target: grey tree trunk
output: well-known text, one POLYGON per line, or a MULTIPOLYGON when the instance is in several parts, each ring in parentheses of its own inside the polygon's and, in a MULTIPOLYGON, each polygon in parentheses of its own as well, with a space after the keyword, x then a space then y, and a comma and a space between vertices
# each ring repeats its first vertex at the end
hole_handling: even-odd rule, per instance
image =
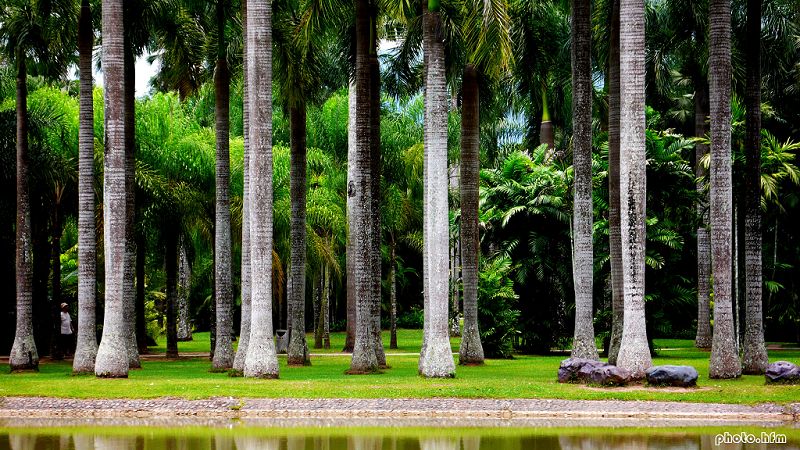
MULTIPOLYGON (((135 237, 135 194, 136 190, 135 177, 135 58, 129 40, 129 30, 125 30, 124 66, 125 88, 125 157, 126 223, 126 237, 123 290, 126 332, 126 346, 128 350, 129 369, 137 369, 141 367, 138 351, 138 343, 136 337, 136 308, 135 263, 136 252, 135 237)), ((127 16, 128 12, 124 10, 123 14, 127 16)))
POLYGON ((177 318, 176 311, 178 291, 178 281, 179 249, 177 232, 178 224, 174 223, 167 226, 171 229, 166 231, 165 254, 165 273, 166 295, 166 321, 167 339, 166 358, 178 358, 178 345, 177 318))
POLYGON ((322 272, 320 279, 321 287, 320 291, 319 310, 317 321, 317 325, 315 333, 315 348, 330 348, 329 325, 328 323, 329 317, 330 283, 330 269, 327 265, 323 265, 322 272))
MULTIPOLYGON (((239 372, 243 372, 249 344, 251 316, 251 289, 252 283, 251 270, 250 209, 250 174, 249 167, 250 163, 249 122, 249 97, 248 64, 244 63, 243 68, 243 139, 244 143, 243 156, 243 188, 242 231, 241 278, 241 316, 239 342, 233 364, 233 369, 239 372)), ((243 43, 244 49, 244 55, 247 55, 247 0, 242 2, 242 18, 245 38, 243 43)))
POLYGON ((27 70, 24 52, 17 49, 16 56, 17 69, 16 92, 16 114, 17 126, 16 130, 17 198, 16 233, 16 326, 15 337, 9 357, 10 371, 38 370, 39 359, 33 335, 32 256, 33 258, 32 245, 29 176, 27 93, 27 70))
POLYGON ((423 20, 423 44, 427 58, 424 131, 425 138, 426 168, 424 182, 424 209, 423 226, 426 231, 426 248, 422 258, 426 261, 424 276, 427 280, 428 295, 424 326, 425 346, 419 360, 419 373, 425 377, 455 377, 455 365, 449 340, 448 319, 449 297, 449 276, 447 256, 449 245, 447 138, 447 124, 448 108, 445 69, 444 44, 441 29, 442 25, 438 9, 424 11, 423 20))
MULTIPOLYGON (((697 255, 698 265, 697 269, 698 277, 698 311, 697 330, 695 342, 695 347, 706 349, 711 348, 712 336, 710 321, 710 298, 711 258, 708 201, 708 195, 702 182, 698 181, 696 186, 699 196, 697 207, 697 213, 700 223, 697 229, 697 255)), ((695 77, 695 137, 705 137, 709 131, 706 122, 708 115, 708 81, 698 68, 695 77)), ((698 180, 705 178, 707 174, 701 160, 709 151, 708 145, 701 143, 696 143, 696 160, 695 175, 698 180)))
POLYGON ((89 0, 82 0, 79 22, 79 62, 80 82, 79 117, 80 121, 79 138, 79 173, 78 262, 79 266, 78 295, 78 324, 76 349, 73 361, 73 374, 94 373, 95 358, 97 353, 95 305, 96 289, 96 265, 97 261, 96 246, 94 180, 94 152, 92 54, 94 39, 90 6, 89 0))
POLYGON ((763 324, 762 240, 760 199, 761 131, 761 91, 760 87, 761 77, 760 63, 761 59, 761 2, 757 0, 747 0, 747 33, 749 37, 746 45, 747 75, 746 94, 745 98, 746 108, 746 158, 747 170, 745 184, 746 207, 744 251, 745 255, 746 315, 744 335, 743 372, 749 374, 763 374, 768 364, 768 357, 765 345, 763 324))
POLYGON ((218 36, 217 61, 214 81, 215 85, 216 165, 215 247, 216 313, 216 341, 212 365, 215 370, 232 369, 234 357, 232 342, 232 290, 231 269, 232 265, 231 246, 230 188, 229 121, 230 76, 227 60, 227 45, 224 39, 225 17, 223 1, 218 0, 216 9, 218 36))
POLYGON ((322 289, 324 268, 322 268, 319 274, 314 278, 313 283, 312 303, 313 311, 313 321, 312 319, 314 334, 314 349, 322 349, 322 332, 319 326, 320 320, 322 289))
POLYGON ((381 322, 382 300, 382 268, 381 249, 382 235, 380 205, 380 187, 382 166, 381 162, 380 121, 381 104, 380 95, 380 67, 377 54, 378 46, 377 14, 378 2, 373 2, 371 6, 371 14, 369 48, 370 88, 370 102, 371 138, 370 147, 371 151, 370 160, 372 165, 370 214, 372 231, 371 248, 371 268, 370 272, 372 292, 371 305, 373 347, 379 367, 387 368, 385 353, 383 347, 381 322))
MULTIPOLYGON (((479 365, 484 363, 484 353, 481 341, 478 320, 478 288, 479 240, 479 123, 479 92, 477 67, 468 63, 464 68, 462 80, 462 125, 460 179, 460 196, 461 210, 460 233, 462 250, 461 263, 463 294, 464 325, 459 352, 459 365, 479 365)), ((455 274, 455 263, 453 269, 455 274)))
POLYGON ((592 239, 593 217, 592 188, 592 144, 591 113, 592 102, 591 57, 591 31, 590 0, 572 0, 571 6, 572 16, 572 71, 573 91, 572 100, 573 122, 574 197, 573 214, 573 275, 575 295, 575 321, 572 357, 598 359, 597 347, 594 338, 593 315, 593 244, 592 239))
POLYGON ((356 152, 354 164, 354 178, 348 181, 348 193, 350 209, 351 254, 355 254, 353 272, 355 278, 356 328, 355 340, 349 373, 358 374, 377 372, 380 364, 376 353, 373 315, 375 289, 373 283, 373 259, 374 240, 378 239, 373 225, 372 204, 374 167, 372 160, 373 149, 372 140, 380 138, 374 135, 371 102, 371 92, 372 83, 370 62, 372 22, 372 3, 367 0, 356 0, 356 146, 356 152))
POLYGON ((189 263, 186 240, 181 236, 179 248, 179 258, 176 307, 177 311, 177 341, 192 341, 192 329, 189 314, 189 297, 191 285, 191 267, 189 263))
POLYGON ((136 328, 137 345, 140 353, 147 353, 147 336, 145 318, 145 277, 146 237, 143 230, 135 234, 137 243, 136 244, 136 328))
POLYGON ((731 80, 731 11, 730 0, 709 0, 709 24, 710 28, 709 57, 711 136, 710 204, 711 244, 712 268, 714 276, 714 322, 709 373, 709 378, 735 378, 741 375, 742 368, 737 349, 737 337, 734 330, 732 303, 732 179, 730 110, 731 80))
POLYGON ((287 308, 290 313, 288 323, 289 340, 287 352, 289 365, 310 365, 305 330, 305 301, 306 267, 306 170, 307 163, 306 150, 306 105, 302 100, 295 105, 290 107, 291 159, 290 193, 291 199, 291 258, 289 282, 287 308))
POLYGON ((652 365, 647 339, 644 300, 645 278, 646 162, 645 143, 645 8, 643 0, 620 0, 620 73, 626 75, 620 78, 620 199, 624 309, 623 332, 617 362, 618 366, 630 370, 635 377, 644 377, 644 371, 652 365))
POLYGON ((390 349, 398 349, 397 336, 397 303, 396 280, 396 245, 393 239, 390 245, 389 278, 390 292, 390 349))
POLYGON ((622 250, 620 208, 620 58, 619 50, 620 14, 620 0, 613 0, 609 54, 609 123, 608 132, 609 152, 608 156, 609 210, 609 231, 610 265, 612 293, 612 322, 608 358, 609 364, 616 364, 624 326, 624 304, 622 262, 622 250))
POLYGON ((272 246, 273 234, 272 141, 272 57, 271 2, 247 0, 248 13, 246 26, 247 34, 248 95, 249 99, 250 189, 251 291, 251 330, 244 370, 245 377, 278 378, 279 370, 273 337, 272 314, 272 246))
POLYGON ((98 377, 123 378, 128 376, 128 352, 126 344, 126 328, 123 285, 124 279, 124 262, 126 247, 126 174, 124 62, 123 0, 103 0, 102 9, 103 63, 105 92, 105 125, 106 143, 104 163, 104 200, 105 308, 103 333, 95 364, 95 373, 98 377))
MULTIPOLYGON (((346 338, 343 352, 352 352, 354 347, 355 339, 356 308, 355 285, 355 273, 354 269, 355 257, 352 242, 354 237, 352 229, 348 228, 348 238, 346 250, 346 303, 346 338)), ((356 139, 356 85, 354 81, 349 84, 348 115, 348 152, 347 175, 348 188, 347 205, 348 227, 353 225, 354 195, 350 195, 349 187, 355 183, 356 139)))

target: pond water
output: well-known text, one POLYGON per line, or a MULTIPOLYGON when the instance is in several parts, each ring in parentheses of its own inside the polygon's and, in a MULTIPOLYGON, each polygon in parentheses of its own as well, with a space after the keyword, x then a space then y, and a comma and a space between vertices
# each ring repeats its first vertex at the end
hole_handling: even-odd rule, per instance
POLYGON ((0 421, 0 450, 92 449, 111 450, 257 450, 440 450, 617 449, 764 449, 775 448, 800 450, 800 431, 796 428, 727 424, 710 427, 646 428, 638 427, 596 426, 581 428, 547 425, 543 427, 513 426, 483 423, 469 428, 444 426, 377 426, 360 427, 356 418, 349 424, 316 424, 300 423, 292 427, 275 427, 273 422, 264 424, 238 422, 198 424, 178 424, 170 427, 162 424, 136 425, 105 423, 97 426, 88 421, 81 423, 67 421, 59 425, 52 421, 29 420, 25 421, 0 421))

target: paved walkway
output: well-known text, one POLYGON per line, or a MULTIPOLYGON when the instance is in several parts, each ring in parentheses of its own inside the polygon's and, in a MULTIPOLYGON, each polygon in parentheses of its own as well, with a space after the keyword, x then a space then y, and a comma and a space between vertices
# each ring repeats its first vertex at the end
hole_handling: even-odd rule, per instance
POLYGON ((496 399, 258 399, 217 398, 196 400, 165 398, 145 400, 115 399, 108 400, 90 399, 65 399, 41 397, 0 397, 0 418, 133 418, 160 417, 308 419, 377 418, 474 419, 618 419, 703 421, 732 421, 800 423, 800 403, 789 405, 764 404, 752 405, 641 401, 594 401, 523 399, 506 400, 496 399))

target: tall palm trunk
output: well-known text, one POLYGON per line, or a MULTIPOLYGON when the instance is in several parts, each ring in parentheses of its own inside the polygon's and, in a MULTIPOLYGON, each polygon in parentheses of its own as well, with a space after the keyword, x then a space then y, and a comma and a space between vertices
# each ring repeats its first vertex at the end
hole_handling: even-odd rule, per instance
POLYGON ((147 352, 147 344, 148 338, 146 330, 145 315, 145 274, 146 252, 146 236, 142 229, 140 232, 135 233, 136 237, 136 310, 136 333, 138 349, 140 354, 147 352))
POLYGON ((370 60, 372 24, 373 19, 371 10, 373 6, 369 0, 355 0, 356 9, 356 103, 354 177, 348 183, 349 204, 353 207, 350 211, 351 253, 355 255, 353 271, 355 277, 356 329, 353 353, 349 372, 355 374, 372 373, 378 370, 380 364, 376 353, 373 314, 375 289, 373 283, 373 241, 377 238, 373 224, 372 207, 373 185, 372 177, 378 175, 373 173, 374 165, 372 161, 373 149, 373 140, 379 137, 374 135, 371 103, 372 71, 370 60))
MULTIPOLYGON (((343 352, 353 352, 355 340, 356 316, 355 277, 355 255, 352 243, 354 233, 353 229, 349 229, 346 251, 346 337, 343 352)), ((354 196, 350 194, 350 186, 354 186, 355 180, 356 140, 356 87, 355 82, 351 82, 349 86, 348 111, 348 151, 347 174, 348 185, 347 208, 348 224, 352 226, 354 203, 353 205, 354 196)))
POLYGON ((135 60, 128 36, 128 30, 126 30, 124 57, 125 99, 125 179, 126 201, 126 239, 124 268, 123 291, 126 332, 125 336, 128 353, 130 369, 141 368, 136 337, 136 321, 135 260, 136 251, 135 240, 135 193, 136 189, 135 180, 135 60))
POLYGON ((218 0, 216 9, 218 41, 217 58, 215 76, 216 173, 215 247, 216 313, 216 338, 214 356, 212 366, 216 370, 232 368, 234 357, 232 343, 232 317, 231 252, 230 183, 229 126, 230 75, 227 62, 226 44, 224 36, 225 24, 225 15, 223 0, 218 0))
MULTIPOLYGON (((243 66, 243 139, 244 143, 243 156, 242 241, 241 260, 241 310, 240 335, 236 353, 233 364, 233 369, 239 372, 243 372, 249 344, 251 315, 251 287, 252 283, 251 270, 250 209, 250 175, 249 166, 250 162, 249 123, 249 93, 248 66, 246 62, 243 66)), ((247 54, 247 0, 242 2, 242 20, 245 38, 243 44, 245 57, 247 54)))
POLYGON ((287 302, 290 306, 291 316, 289 324, 288 365, 302 365, 309 364, 308 350, 305 333, 305 301, 306 269, 306 167, 307 163, 306 150, 306 103, 300 100, 289 108, 291 136, 291 176, 290 180, 291 210, 291 264, 289 281, 291 285, 289 290, 291 294, 287 302))
POLYGON ((572 98, 573 126, 574 192, 573 219, 573 275, 575 295, 575 321, 572 357, 598 359, 597 349, 594 338, 593 317, 593 253, 592 230, 593 223, 592 184, 592 151, 591 108, 592 102, 590 0, 572 0, 572 70, 573 92, 572 98))
MULTIPOLYGON (((696 186, 699 196, 697 207, 697 215, 700 221, 696 234, 697 238, 698 309, 697 330, 695 342, 695 347, 706 349, 711 347, 712 335, 710 320, 710 298, 711 258, 708 202, 708 196, 703 183, 699 181, 707 175, 706 169, 700 162, 708 152, 708 145, 697 142, 695 155, 696 159, 695 174, 698 181, 696 186)), ((705 137, 708 132, 706 122, 708 115, 708 81, 698 68, 695 77, 695 137, 705 137)))
POLYGON ((466 365, 484 364, 484 354, 481 342, 478 321, 478 271, 479 249, 478 213, 479 201, 479 98, 478 73, 475 65, 467 64, 464 69, 462 80, 462 113, 460 183, 461 222, 460 233, 462 250, 461 265, 463 287, 464 325, 459 352, 459 364, 466 365))
POLYGON ((94 372, 94 365, 97 352, 95 307, 96 285, 96 238, 94 184, 94 151, 92 57, 92 49, 94 40, 91 13, 89 0, 82 0, 78 34, 80 87, 79 110, 79 175, 78 247, 79 278, 78 283, 78 326, 76 350, 73 362, 73 373, 77 374, 94 372))
POLYGON ((380 205, 380 186, 382 166, 381 162, 380 133, 380 112, 381 108, 380 91, 380 68, 378 57, 377 2, 372 2, 370 12, 369 66, 370 70, 370 103, 371 137, 370 146, 371 152, 370 159, 372 166, 370 187, 371 191, 370 215, 372 228, 371 251, 371 267, 370 271, 372 291, 371 307, 373 347, 379 367, 383 368, 387 367, 385 353, 383 347, 381 321, 382 299, 382 291, 381 287, 382 275, 381 243, 382 237, 380 205))
POLYGON ((191 323, 189 315, 189 299, 191 284, 191 267, 188 256, 187 246, 185 238, 181 235, 178 248, 179 254, 177 290, 177 302, 176 306, 177 312, 177 337, 178 341, 190 341, 193 339, 192 334, 191 323))
POLYGON ((105 290, 105 306, 103 334, 96 358, 95 372, 98 377, 128 377, 128 354, 126 342, 127 325, 125 320, 124 291, 124 262, 126 247, 126 179, 125 102, 123 0, 103 0, 102 13, 103 54, 102 59, 104 74, 106 147, 105 152, 104 188, 105 290))
POLYGON ((710 211, 712 268, 714 276, 714 322, 709 373, 709 378, 734 378, 740 376, 742 369, 737 350, 737 337, 734 330, 732 302, 732 189, 731 136, 730 120, 731 116, 730 100, 731 90, 731 27, 730 0, 709 0, 709 23, 710 27, 709 58, 711 136, 710 211))
POLYGON ((16 182, 17 196, 16 237, 16 332, 9 358, 11 371, 38 370, 39 359, 33 335, 32 256, 31 213, 29 180, 27 93, 27 69, 24 53, 21 48, 16 51, 17 75, 16 85, 17 157, 17 178, 16 182))
POLYGON ((768 357, 764 340, 762 298, 762 237, 760 204, 761 122, 760 106, 761 102, 760 84, 761 74, 760 66, 761 58, 760 44, 761 20, 761 0, 747 0, 747 25, 749 38, 746 45, 747 56, 746 113, 746 161, 747 165, 745 185, 746 207, 744 254, 745 252, 746 313, 744 343, 743 372, 749 374, 760 374, 764 372, 768 363, 768 357))
POLYGON ((620 0, 614 0, 612 10, 609 55, 609 100, 609 117, 608 136, 609 148, 608 159, 609 173, 608 178, 609 188, 609 231, 610 265, 612 292, 612 320, 610 341, 608 353, 608 360, 610 364, 616 364, 624 325, 624 309, 621 226, 620 215, 620 63, 619 45, 620 19, 620 0))
POLYGON ((330 269, 327 264, 323 264, 322 271, 320 278, 321 290, 320 288, 319 310, 316 323, 315 338, 315 348, 330 348, 330 340, 328 330, 330 290, 330 269))
POLYGON ((250 338, 243 374, 248 377, 278 378, 279 370, 273 337, 272 314, 272 255, 273 223, 272 198, 273 194, 272 177, 272 59, 271 2, 247 0, 248 13, 246 26, 248 78, 250 167, 250 188, 251 292, 251 323, 250 338))
POLYGON ((166 308, 166 321, 167 339, 166 358, 178 358, 178 348, 177 315, 178 277, 179 255, 179 249, 177 232, 178 224, 168 224, 166 232, 165 259, 166 308))
POLYGON ((398 349, 397 336, 397 301, 396 278, 396 267, 397 263, 396 254, 396 244, 393 235, 390 244, 389 278, 390 294, 390 349, 398 349))
POLYGON ((449 246, 447 139, 447 126, 448 108, 445 69, 444 47, 438 1, 430 0, 423 17, 423 43, 427 58, 424 131, 427 170, 424 175, 424 209, 423 226, 426 231, 426 248, 423 257, 426 261, 424 276, 427 280, 428 298, 424 324, 425 346, 419 360, 419 373, 426 377, 455 377, 455 367, 449 340, 448 317, 449 300, 448 293, 449 284, 447 255, 449 246))
POLYGON ((620 205, 624 307, 623 332, 616 364, 631 371, 635 377, 642 377, 645 370, 652 365, 646 330, 644 293, 645 285, 645 250, 646 174, 645 130, 645 9, 644 0, 620 0, 620 73, 626 75, 620 79, 620 205))

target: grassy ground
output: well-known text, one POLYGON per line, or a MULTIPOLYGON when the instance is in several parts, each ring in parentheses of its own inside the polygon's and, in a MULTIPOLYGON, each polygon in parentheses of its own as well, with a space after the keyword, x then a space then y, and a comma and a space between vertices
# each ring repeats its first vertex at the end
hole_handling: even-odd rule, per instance
MULTIPOLYGON (((172 361, 157 359, 143 361, 143 369, 131 371, 128 380, 97 379, 91 376, 71 376, 69 362, 42 363, 39 373, 9 374, 7 365, 0 366, 0 396, 52 396, 82 398, 150 398, 168 396, 199 398, 222 396, 245 397, 358 398, 400 398, 451 397, 655 400, 732 403, 795 402, 800 398, 800 386, 766 386, 762 376, 747 376, 734 380, 708 380, 708 352, 693 349, 690 341, 669 340, 664 342, 656 341, 657 347, 665 349, 654 359, 654 364, 683 364, 695 366, 700 374, 698 388, 678 391, 667 389, 635 387, 602 389, 556 383, 557 367, 564 356, 519 356, 512 360, 490 360, 481 367, 458 367, 456 379, 430 380, 417 376, 417 355, 391 355, 386 358, 391 368, 379 375, 353 376, 343 374, 349 365, 349 356, 326 355, 314 357, 310 367, 287 367, 285 355, 280 356, 280 380, 258 380, 229 377, 225 374, 209 373, 210 363, 206 358, 189 358, 172 361)), ((402 330, 399 334, 400 353, 419 351, 420 330, 402 330)), ((198 332, 194 341, 179 343, 180 352, 208 351, 207 335, 198 332)), ((771 360, 787 359, 793 361, 800 360, 800 351, 795 350, 770 351, 771 360)), ((333 333, 331 353, 341 350, 344 340, 343 333, 333 333)), ((164 352, 162 343, 153 352, 164 352)), ((388 334, 383 337, 388 347, 388 334)))

